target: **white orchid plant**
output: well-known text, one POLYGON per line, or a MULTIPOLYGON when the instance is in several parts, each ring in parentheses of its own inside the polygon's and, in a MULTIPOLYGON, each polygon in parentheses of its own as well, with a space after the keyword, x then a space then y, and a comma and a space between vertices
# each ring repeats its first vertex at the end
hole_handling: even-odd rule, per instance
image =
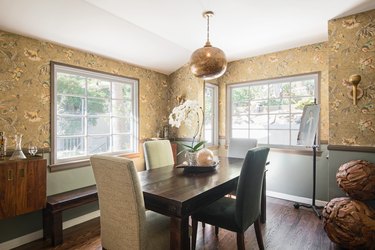
MULTIPOLYGON (((193 139, 191 145, 180 144, 187 148, 185 149, 191 152, 195 152, 201 149, 205 142, 206 141, 200 141, 202 133, 203 123, 200 122, 200 111, 202 115, 202 121, 204 121, 204 112, 202 107, 200 107, 198 102, 193 100, 186 100, 185 102, 178 106, 174 108, 169 116, 169 124, 173 127, 179 128, 183 122, 187 126, 195 129, 193 139), (199 142, 195 145, 194 145, 196 138, 199 142)), ((183 151, 179 152, 182 153, 183 151)))

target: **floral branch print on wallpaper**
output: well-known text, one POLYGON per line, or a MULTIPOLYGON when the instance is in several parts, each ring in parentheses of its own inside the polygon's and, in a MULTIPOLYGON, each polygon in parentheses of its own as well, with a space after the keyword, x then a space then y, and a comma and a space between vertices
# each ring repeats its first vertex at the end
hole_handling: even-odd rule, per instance
POLYGON ((330 93, 329 110, 329 118, 330 144, 337 145, 370 146, 375 146, 375 44, 375 10, 329 21, 329 45, 330 49, 329 54, 329 89, 330 93), (358 74, 362 77, 359 87, 363 93, 356 106, 352 104, 352 99, 348 97, 352 87, 348 82, 348 77, 353 74, 358 74))

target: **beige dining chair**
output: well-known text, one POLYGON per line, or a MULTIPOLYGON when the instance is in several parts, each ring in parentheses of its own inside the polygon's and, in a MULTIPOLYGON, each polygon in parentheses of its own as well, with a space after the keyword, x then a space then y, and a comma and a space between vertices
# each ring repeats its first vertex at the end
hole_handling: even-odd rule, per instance
POLYGON ((150 169, 168 166, 173 165, 175 164, 174 160, 172 147, 170 141, 168 140, 157 140, 153 141, 146 141, 143 145, 144 153, 146 168, 147 170, 150 169))
POLYGON ((120 250, 134 249, 138 250, 151 249, 158 249, 162 250, 170 248, 170 218, 166 216, 150 211, 145 210, 143 195, 136 170, 132 161, 125 158, 110 156, 100 156, 94 155, 90 159, 95 178, 98 192, 100 215, 101 239, 102 247, 109 250, 113 249, 120 250))

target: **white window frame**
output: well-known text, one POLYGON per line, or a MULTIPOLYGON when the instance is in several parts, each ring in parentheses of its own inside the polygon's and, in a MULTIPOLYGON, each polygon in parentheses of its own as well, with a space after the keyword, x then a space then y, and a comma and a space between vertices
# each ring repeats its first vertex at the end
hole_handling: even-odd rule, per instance
MULTIPOLYGON (((130 133, 124 133, 124 135, 129 135, 131 138, 131 145, 129 149, 119 151, 115 151, 112 147, 112 135, 120 135, 123 133, 114 133, 112 130, 112 126, 110 125, 110 131, 109 135, 110 139, 110 147, 109 152, 101 153, 102 154, 112 155, 130 153, 138 153, 139 130, 138 117, 139 117, 138 110, 138 93, 139 83, 138 79, 119 76, 104 72, 100 72, 54 62, 51 62, 51 77, 52 81, 51 92, 51 165, 57 166, 61 164, 65 165, 70 163, 73 164, 82 161, 88 160, 91 155, 87 151, 87 141, 89 136, 88 131, 88 125, 87 121, 88 117, 87 111, 87 107, 84 108, 84 115, 77 115, 86 121, 85 124, 83 137, 86 142, 85 151, 85 155, 70 158, 58 159, 57 152, 57 120, 58 116, 57 107, 57 73, 63 73, 81 76, 85 78, 92 78, 110 82, 110 86, 112 86, 112 82, 128 84, 131 85, 132 92, 131 95, 132 111, 131 118, 130 133)), ((110 123, 111 125, 114 118, 118 118, 112 112, 110 108, 109 115, 110 123)), ((113 100, 118 100, 111 95, 108 99, 110 103, 110 107, 113 100)), ((81 97, 87 101, 88 96, 86 91, 81 97)), ((86 90, 87 88, 87 81, 86 83, 86 90)))
MULTIPOLYGON (((207 145, 218 145, 218 86, 215 84, 210 83, 206 82, 205 85, 205 91, 204 91, 206 94, 206 88, 212 89, 213 91, 212 107, 213 113, 213 118, 211 121, 211 125, 213 129, 212 134, 212 139, 211 137, 212 143, 207 143, 207 145)), ((205 108, 206 106, 206 97, 205 99, 205 108)), ((206 127, 205 130, 206 132, 206 127)))
MULTIPOLYGON (((247 82, 242 83, 228 84, 226 93, 227 93, 227 129, 228 140, 233 137, 232 134, 232 98, 232 91, 234 88, 258 85, 266 85, 268 86, 272 84, 282 83, 289 82, 305 80, 313 79, 315 83, 314 94, 313 98, 318 104, 319 102, 320 73, 318 72, 301 75, 284 77, 280 78, 247 82)), ((270 134, 269 121, 268 123, 267 132, 268 134, 267 139, 267 143, 257 143, 259 144, 268 146, 274 148, 289 148, 302 149, 307 147, 301 145, 294 145, 292 142, 292 132, 297 130, 289 128, 289 144, 270 144, 270 134)), ((319 145, 319 128, 317 134, 316 144, 319 145)), ((249 136, 246 138, 255 138, 250 134, 251 129, 249 129, 249 136)), ((269 90, 266 100, 270 100, 269 90)), ((267 113, 268 117, 271 115, 268 109, 267 113)), ((290 108, 288 113, 291 114, 290 108)), ((253 131, 257 131, 254 128, 253 131)))

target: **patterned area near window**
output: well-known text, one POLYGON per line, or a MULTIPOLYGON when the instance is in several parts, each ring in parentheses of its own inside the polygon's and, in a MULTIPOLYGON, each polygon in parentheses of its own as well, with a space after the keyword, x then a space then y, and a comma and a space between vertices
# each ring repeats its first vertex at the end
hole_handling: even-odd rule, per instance
POLYGON ((283 78, 230 85, 228 87, 228 92, 229 136, 233 138, 256 138, 259 144, 277 145, 284 146, 297 146, 297 137, 304 105, 313 103, 318 93, 318 74, 311 74, 307 75, 283 78))
POLYGON ((138 107, 138 80, 127 78, 70 67, 63 65, 53 64, 54 80, 53 89, 54 93, 53 110, 53 164, 74 161, 85 159, 94 154, 113 153, 136 152, 138 124, 137 125, 138 107))

